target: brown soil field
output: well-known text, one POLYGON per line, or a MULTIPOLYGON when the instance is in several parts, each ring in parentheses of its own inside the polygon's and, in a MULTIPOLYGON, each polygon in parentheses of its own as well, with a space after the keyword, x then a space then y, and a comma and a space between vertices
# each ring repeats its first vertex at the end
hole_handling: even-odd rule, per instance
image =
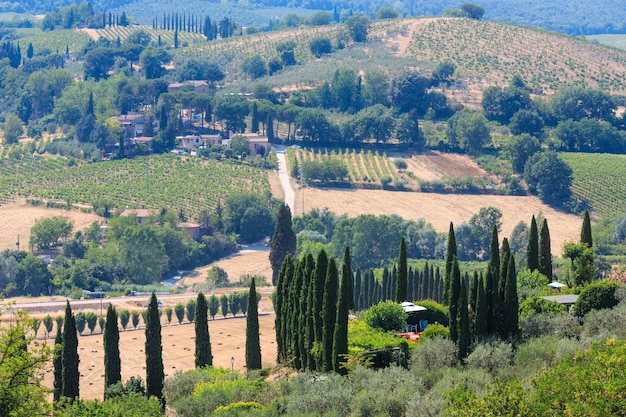
MULTIPOLYGON (((406 219, 415 219, 423 218, 439 232, 447 232, 451 221, 455 224, 467 221, 483 207, 493 206, 498 208, 503 212, 501 237, 508 237, 517 223, 524 220, 529 225, 532 215, 537 215, 541 212, 548 221, 553 255, 560 255, 564 242, 578 240, 582 219, 577 216, 560 212, 542 203, 538 198, 530 196, 514 196, 424 193, 416 192, 395 192, 380 190, 349 190, 304 188, 304 213, 314 208, 322 209, 327 208, 336 214, 346 214, 351 217, 366 214, 382 215, 396 214, 406 219)), ((296 194, 296 207, 295 212, 299 214, 303 212, 302 201, 302 189, 297 189, 296 194)))
POLYGON ((200 268, 197 268, 192 272, 186 275, 179 281, 177 285, 189 286, 204 283, 207 275, 208 270, 214 266, 221 267, 227 272, 230 282, 238 282, 241 276, 246 274, 266 276, 268 282, 271 281, 272 272, 269 260, 269 251, 255 251, 253 252, 240 252, 200 268))
POLYGON ((60 216, 67 217, 74 222, 74 231, 85 229, 95 221, 99 221, 103 219, 93 213, 86 213, 76 210, 51 209, 43 207, 34 207, 27 204, 24 199, 18 199, 14 202, 4 204, 0 206, 0 250, 16 248, 16 243, 17 235, 20 234, 20 248, 27 250, 30 237, 30 229, 38 219, 46 217, 60 216))

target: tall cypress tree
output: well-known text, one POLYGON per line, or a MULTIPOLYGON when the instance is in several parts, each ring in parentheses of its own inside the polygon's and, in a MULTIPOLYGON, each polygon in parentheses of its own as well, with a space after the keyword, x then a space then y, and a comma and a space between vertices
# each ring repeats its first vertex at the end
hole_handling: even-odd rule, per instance
POLYGON ((461 275, 457 258, 453 258, 453 266, 450 277, 449 311, 449 320, 450 338, 455 344, 458 340, 459 332, 458 311, 461 281, 461 275))
POLYGON ((527 264, 528 268, 531 272, 539 269, 539 251, 538 232, 536 220, 534 214, 532 217, 529 233, 529 239, 527 247, 527 264))
POLYGON ((67 301, 65 314, 63 334, 62 367, 62 385, 61 396, 66 397, 72 400, 79 398, 79 379, 80 375, 79 370, 78 340, 77 335, 76 322, 70 306, 69 301, 67 301))
POLYGON ((468 305, 467 288, 464 280, 461 285, 458 303, 458 315, 459 313, 458 324, 459 329, 458 338, 458 354, 459 360, 463 361, 469 353, 471 341, 469 317, 468 310, 468 305))
POLYGON ((313 354, 313 350, 315 342, 315 321, 313 316, 315 307, 315 293, 316 289, 315 268, 315 261, 312 255, 308 253, 307 258, 307 270, 309 277, 309 284, 306 299, 306 324, 305 345, 305 349, 307 357, 306 364, 308 370, 317 370, 315 358, 313 354))
POLYGON ((289 297, 289 303, 287 339, 290 351, 289 356, 289 361, 295 369, 302 369, 302 353, 300 349, 302 347, 300 329, 302 303, 300 297, 304 280, 305 266, 305 260, 302 259, 297 262, 295 274, 290 286, 289 297))
POLYGON ((318 255, 316 262, 316 266, 314 274, 315 285, 314 298, 314 308, 313 312, 315 343, 317 348, 316 365, 317 370, 323 370, 322 347, 324 330, 322 318, 324 291, 329 262, 325 251, 323 249, 318 255))
POLYGON ((121 381, 121 365, 119 345, 119 339, 118 318, 117 313, 113 305, 109 304, 107 311, 104 334, 103 338, 104 350, 105 384, 105 390, 109 386, 121 381))
POLYGON ((355 293, 354 297, 355 301, 355 311, 363 310, 364 300, 364 290, 363 281, 361 276, 361 272, 359 268, 357 268, 354 283, 355 293))
MULTIPOLYGON (((350 299, 350 287, 351 275, 346 272, 345 260, 339 288, 339 297, 336 309, 336 315, 333 338, 332 355, 332 371, 345 375, 348 370, 341 365, 347 360, 345 356, 348 352, 348 318, 350 299)), ((350 253, 346 250, 348 254, 350 253)))
POLYGON ((252 105, 251 118, 251 132, 254 133, 258 133, 259 131, 259 120, 258 107, 256 101, 253 101, 252 105))
POLYGON ((349 310, 354 310, 354 296, 353 275, 351 265, 351 258, 350 251, 349 247, 345 247, 342 269, 342 274, 347 274, 347 285, 346 289, 348 298, 347 297, 348 307, 349 310))
POLYGON ((495 224, 492 229, 492 234, 490 244, 490 256, 488 266, 488 268, 493 270, 495 275, 498 276, 500 275, 500 257, 499 242, 497 226, 495 224))
POLYGON ((279 208, 274 232, 270 246, 270 252, 269 256, 272 269, 272 283, 276 286, 279 271, 284 260, 288 253, 295 257, 296 247, 296 237, 292 228, 292 220, 290 208, 286 204, 282 204, 279 208))
POLYGON ((474 327, 476 319, 476 307, 478 295, 479 276, 477 271, 474 271, 470 286, 470 289, 468 297, 469 318, 470 324, 470 330, 471 334, 475 334, 475 327, 474 327))
POLYGON ((550 236, 547 221, 548 220, 544 219, 541 226, 540 233, 539 245, 540 249, 539 254, 539 272, 548 277, 548 281, 552 281, 552 264, 551 247, 550 236))
POLYGON ((584 215, 583 223, 581 231, 580 243, 585 243, 590 248, 594 247, 593 246, 592 234, 591 227, 590 218, 589 214, 587 210, 585 210, 584 215))
POLYGON ((401 303, 408 300, 408 268, 407 261, 406 244, 405 239, 406 238, 402 237, 399 252, 398 259, 397 272, 395 298, 396 302, 401 303))
POLYGON ((388 287, 388 295, 387 299, 390 300, 395 300, 396 296, 397 282, 397 269, 395 264, 390 274, 389 275, 390 280, 390 284, 388 287))
POLYGON ((451 283, 451 275, 454 265, 454 260, 457 255, 457 247, 454 230, 453 224, 451 221, 449 228, 447 243, 447 248, 445 262, 445 274, 444 279, 443 300, 443 304, 449 306, 449 295, 451 283))
POLYGON ((210 340, 210 336, 208 326, 208 305, 205 297, 201 291, 197 296, 196 305, 196 311, 194 323, 195 329, 195 367, 200 368, 208 366, 212 366, 212 361, 213 359, 210 340))
POLYGON ((484 280, 482 276, 481 276, 478 283, 477 296, 475 309, 476 309, 474 328, 474 340, 481 340, 487 336, 487 319, 488 305, 485 290, 484 280))
POLYGON ((57 323, 57 333, 55 338, 54 345, 53 368, 54 368, 53 399, 56 402, 61 398, 63 383, 62 361, 63 353, 63 336, 62 327, 57 323))
POLYGON ((273 305, 275 313, 275 323, 274 327, 277 346, 277 362, 281 363, 284 357, 283 355, 284 351, 284 343, 282 331, 282 326, 283 318, 282 314, 283 296, 283 289, 286 284, 286 270, 288 266, 292 261, 291 255, 289 255, 282 264, 278 277, 275 291, 273 297, 273 305))
POLYGON ((153 291, 148 307, 146 318, 145 336, 146 336, 145 346, 146 364, 146 395, 151 396, 155 396, 161 400, 163 398, 162 393, 164 378, 164 369, 162 357, 162 344, 160 316, 158 310, 158 302, 155 294, 153 291))
POLYGON ((498 297, 494 305, 497 305, 497 315, 495 318, 497 325, 497 332, 500 336, 504 336, 505 331, 503 321, 504 323, 505 293, 505 287, 508 277, 509 257, 513 256, 511 253, 507 238, 504 238, 502 243, 501 260, 501 266, 502 264, 498 285, 498 297))
POLYGON ((515 261, 514 256, 510 256, 509 259, 508 274, 508 278, 506 282, 505 297, 504 321, 505 337, 510 338, 515 338, 518 334, 519 321, 518 314, 519 306, 518 301, 517 290, 515 261))
POLYGON ((322 317, 323 328, 322 351, 322 371, 327 372, 332 371, 332 353, 334 330, 337 312, 337 296, 338 274, 336 264, 332 257, 328 263, 328 267, 324 289, 322 317))
POLYGON ((389 299, 387 297, 388 293, 388 289, 390 282, 389 276, 389 272, 387 267, 384 267, 382 276, 381 287, 382 293, 380 299, 381 301, 389 299))
POLYGON ((256 292, 255 280, 253 276, 248 296, 248 305, 247 309, 248 313, 246 319, 246 367, 248 371, 257 369, 261 369, 261 351, 259 331, 258 312, 258 304, 256 292))
POLYGON ((417 295, 420 291, 416 289, 415 276, 411 267, 409 267, 407 274, 407 298, 411 300, 415 300, 418 299, 417 295))

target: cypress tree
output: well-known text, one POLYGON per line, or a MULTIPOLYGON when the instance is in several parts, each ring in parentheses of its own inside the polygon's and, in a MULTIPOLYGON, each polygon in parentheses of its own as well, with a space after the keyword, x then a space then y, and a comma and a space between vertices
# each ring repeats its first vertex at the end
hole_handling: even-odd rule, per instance
MULTIPOLYGON (((341 278, 341 282, 339 288, 339 298, 337 303, 335 324, 334 328, 332 352, 332 371, 345 375, 348 370, 341 365, 347 360, 345 356, 348 352, 348 318, 350 299, 350 287, 351 275, 349 272, 349 262, 347 268, 345 260, 341 278)), ((346 252, 350 257, 346 247, 346 252)))
POLYGON ((323 327, 322 352, 322 371, 327 372, 332 371, 332 354, 334 330, 337 312, 337 296, 338 274, 334 259, 332 257, 328 263, 326 278, 324 289, 322 317, 323 327))
POLYGON ((63 335, 62 328, 57 321, 57 332, 54 343, 53 369, 54 367, 53 400, 56 402, 61 398, 63 383, 62 359, 63 355, 63 335))
POLYGON ((589 248, 593 247, 592 235, 590 219, 589 213, 585 209, 583 223, 581 231, 580 243, 586 243, 589 248))
POLYGON ((363 309, 369 309, 374 303, 375 294, 376 288, 376 283, 373 274, 370 270, 365 273, 365 283, 367 286, 367 296, 366 303, 363 309))
POLYGON ((259 131, 259 120, 258 107, 256 102, 255 100, 252 104, 251 119, 251 132, 254 133, 258 133, 259 131))
POLYGON ((469 353, 470 346, 471 342, 469 317, 468 312, 468 305, 467 288, 464 281, 462 282, 458 302, 458 312, 459 316, 458 321, 459 332, 458 337, 458 354, 459 360, 463 361, 469 353))
POLYGON ((306 324, 305 347, 307 358, 306 365, 309 370, 316 370, 316 364, 315 357, 313 354, 313 350, 315 343, 315 322, 314 318, 316 285, 315 272, 315 262, 312 255, 308 253, 307 258, 307 269, 309 277, 309 284, 306 299, 307 310, 306 315, 306 324))
MULTIPOLYGON (((445 284, 441 276, 440 267, 438 266, 435 271, 434 279, 436 284, 436 290, 434 294, 435 296, 435 300, 440 303, 444 303, 444 293, 445 289, 444 288, 445 284)), ((432 271, 431 269, 431 273, 432 275, 432 271)))
POLYGON ((208 324, 208 305, 205 297, 201 291, 197 296, 196 305, 196 311, 194 323, 195 329, 195 367, 200 368, 208 366, 212 366, 212 359, 213 361, 208 324))
POLYGON ((309 369, 310 340, 308 336, 309 320, 309 295, 313 272, 315 267, 313 258, 309 253, 304 260, 304 269, 303 280, 300 293, 300 308, 298 338, 300 345, 299 352, 300 350, 302 369, 309 369))
POLYGON ((500 276, 498 282, 498 298, 494 302, 494 306, 497 306, 497 315, 495 318, 497 325, 497 333, 504 337, 504 324, 505 292, 505 287, 508 276, 509 259, 512 255, 510 249, 507 238, 504 238, 503 241, 501 255, 501 264, 502 266, 500 276))
POLYGON ((271 240, 269 257, 272 269, 272 284, 276 285, 279 271, 284 260, 288 253, 295 257, 296 247, 296 237, 292 228, 292 220, 290 208, 286 204, 282 204, 279 208, 276 220, 275 230, 271 240))
POLYGON ((353 275, 351 267, 351 257, 349 247, 346 247, 345 249, 342 270, 342 274, 347 274, 347 289, 346 287, 347 294, 348 310, 354 310, 354 296, 353 275))
POLYGON ((451 283, 451 275, 454 265, 454 260, 457 255, 457 247, 454 230, 453 224, 451 221, 449 228, 447 243, 447 248, 445 262, 445 274, 444 278, 443 301, 443 305, 449 305, 449 295, 451 283))
POLYGON ((304 278, 305 268, 305 260, 301 259, 297 264, 295 273, 289 293, 289 314, 288 312, 289 326, 287 332, 287 338, 291 354, 290 361, 295 369, 302 369, 301 353, 300 349, 302 345, 300 341, 302 335, 299 333, 300 329, 300 324, 302 304, 300 295, 301 295, 304 278))
POLYGON ((417 298, 417 293, 420 291, 416 290, 415 279, 415 275, 414 275, 411 267, 409 267, 407 273, 407 298, 411 300, 416 300, 417 298))
POLYGON ((497 324, 495 323, 497 314, 497 302, 494 307, 494 299, 497 298, 497 289, 498 288, 494 289, 494 281, 497 282, 498 281, 493 279, 493 271, 488 268, 486 273, 484 285, 485 289, 485 294, 486 308, 485 310, 487 326, 487 334, 493 333, 497 328, 497 324), (496 295, 494 297, 494 291, 496 295))
POLYGON ((544 219, 540 230, 540 234, 539 245, 540 249, 539 254, 539 272, 546 276, 548 279, 548 281, 552 281, 552 264, 551 247, 550 236, 547 221, 548 220, 544 219))
POLYGON ((104 350, 105 384, 105 390, 109 386, 121 381, 121 365, 119 345, 119 339, 118 318, 117 313, 113 305, 109 304, 107 311, 104 334, 103 338, 104 350))
POLYGON ((529 233, 529 239, 527 247, 527 263, 528 269, 532 272, 539 269, 539 262, 538 233, 536 220, 534 214, 532 217, 529 233))
POLYGON ((458 342, 459 331, 458 312, 459 301, 461 282, 461 276, 457 258, 453 258, 453 266, 450 277, 449 310, 449 320, 450 338, 454 343, 458 342))
POLYGON ((158 303, 155 293, 153 292, 149 303, 146 318, 145 336, 146 336, 145 346, 146 362, 146 396, 155 396, 161 400, 164 378, 164 369, 162 357, 162 345, 160 316, 158 310, 158 303))
POLYGON ((476 306, 478 294, 478 285, 479 279, 477 270, 474 272, 470 286, 470 289, 468 299, 469 316, 470 326, 470 331, 473 335, 475 332, 475 326, 474 328, 476 317, 476 306))
POLYGON ((364 288, 360 270, 358 267, 357 269, 354 283, 355 293, 354 297, 355 301, 355 311, 359 311, 363 310, 364 300, 364 288))
POLYGON ((390 282, 389 276, 389 272, 387 267, 383 268, 383 272, 381 284, 381 289, 382 293, 380 299, 380 301, 387 300, 388 289, 390 282))
POLYGON ((477 296, 475 308, 476 312, 475 316, 474 331, 474 340, 481 340, 487 336, 487 313, 488 309, 487 302, 487 298, 485 292, 484 278, 481 276, 478 282, 477 296))
POLYGON ((494 225, 492 230, 492 234, 490 244, 490 255, 488 267, 493 270, 495 275, 498 276, 500 275, 500 260, 499 241, 497 227, 498 226, 494 225))
POLYGON ((314 287, 314 306, 313 315, 314 325, 315 345, 317 353, 315 358, 316 362, 316 370, 323 370, 322 347, 324 331, 322 317, 325 282, 329 264, 328 258, 325 251, 323 249, 318 255, 316 262, 316 265, 314 278, 315 282, 314 287))
POLYGON ((505 292, 504 325, 505 330, 504 334, 506 338, 515 338, 518 333, 519 322, 518 315, 519 306, 518 302, 517 289, 515 263, 514 255, 509 257, 508 275, 505 292))
POLYGON ((283 323, 286 319, 282 313, 285 295, 285 287, 287 286, 287 282, 289 271, 293 266, 293 258, 289 254, 283 263, 279 274, 273 299, 275 314, 275 330, 277 346, 277 360, 280 364, 285 358, 285 339, 284 341, 283 323))
POLYGON ((248 296, 248 305, 247 309, 248 313, 246 319, 246 367, 248 371, 257 369, 261 369, 261 351, 259 331, 258 312, 258 304, 256 292, 255 280, 253 276, 248 296))
POLYGON ((271 112, 270 111, 267 117, 266 128, 266 137, 267 135, 269 141, 273 141, 274 139, 274 134, 273 117, 271 112))
POLYGON ((69 301, 67 301, 65 314, 63 334, 62 367, 62 385, 61 396, 66 397, 72 400, 79 398, 79 376, 80 378, 79 367, 78 342, 75 318, 70 307, 69 301))
POLYGON ((397 274, 396 283, 396 289, 395 298, 396 302, 401 303, 408 300, 408 269, 407 260, 406 245, 405 238, 402 236, 398 258, 397 274))
POLYGON ((396 296, 397 284, 397 270, 396 265, 394 265, 392 270, 390 274, 389 273, 390 284, 387 289, 388 289, 388 293, 387 300, 395 300, 396 296))

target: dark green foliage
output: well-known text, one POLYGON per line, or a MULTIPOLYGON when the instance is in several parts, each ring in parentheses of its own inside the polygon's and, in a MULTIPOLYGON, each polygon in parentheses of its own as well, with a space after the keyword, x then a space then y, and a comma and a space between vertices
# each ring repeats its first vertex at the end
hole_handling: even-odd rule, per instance
POLYGON ((322 369, 321 345, 323 341, 324 327, 324 323, 322 320, 322 314, 324 303, 324 291, 326 279, 326 276, 329 264, 328 258, 325 251, 323 249, 318 255, 313 280, 316 282, 312 283, 314 290, 314 298, 313 315, 315 342, 319 348, 318 356, 316 358, 317 363, 316 366, 318 370, 322 369))
POLYGON ((62 360, 63 354, 63 334, 61 326, 57 326, 57 332, 54 343, 53 358, 53 371, 54 375, 53 390, 53 400, 56 402, 61 398, 63 382, 62 360))
POLYGON ((454 260, 457 255, 457 246, 454 231, 454 227, 452 221, 450 224, 447 243, 447 248, 445 262, 445 269, 443 298, 443 302, 445 305, 449 305, 449 301, 450 285, 451 281, 450 277, 454 266, 454 260))
POLYGON ((104 355, 105 377, 105 390, 109 386, 121 381, 121 365, 119 345, 119 332, 117 323, 118 321, 117 312, 111 303, 107 310, 107 315, 104 334, 104 355))
POLYGON ((294 262, 291 255, 287 255, 284 261, 279 274, 276 290, 274 294, 274 309, 276 313, 275 320, 275 329, 277 345, 277 359, 280 364, 287 360, 286 327, 287 317, 283 315, 283 312, 287 303, 288 289, 289 283, 293 276, 294 262))
POLYGON ((554 152, 542 152, 536 154, 529 158, 525 166, 524 173, 524 179, 527 183, 531 192, 537 194, 544 203, 557 206, 562 206, 571 200, 572 169, 554 152))
POLYGON ((586 244, 589 248, 593 248, 593 244, 591 226, 589 214, 587 210, 585 210, 584 215, 583 223, 581 231, 580 243, 586 244))
POLYGON ((598 282, 587 286, 581 291, 581 292, 574 306, 574 313, 579 317, 583 317, 592 310, 596 310, 614 307, 619 302, 615 296, 615 292, 618 287, 618 284, 614 282, 598 282))
POLYGON ((468 307, 467 289, 464 280, 461 284, 461 286, 458 304, 458 312, 459 316, 458 323, 458 350, 459 360, 464 360, 469 353, 471 341, 470 326, 468 307))
POLYGON ((346 360, 346 356, 348 353, 348 315, 350 307, 352 303, 353 297, 351 290, 352 275, 350 265, 350 257, 349 248, 346 248, 340 286, 339 287, 339 297, 336 309, 336 315, 333 339, 332 354, 332 367, 333 371, 343 374, 347 373, 346 368, 342 365, 346 360))
POLYGON ((351 37, 354 42, 364 42, 367 40, 367 36, 370 25, 370 20, 366 16, 359 14, 348 17, 345 23, 347 27, 351 37))
POLYGON ((178 320, 179 324, 182 324, 182 322, 184 319, 185 308, 183 303, 181 302, 179 302, 175 305, 174 310, 175 314, 178 320))
POLYGON ((489 260, 488 269, 492 270, 495 275, 498 276, 500 275, 500 254, 499 245, 498 230, 497 225, 494 224, 492 231, 491 239, 490 244, 490 256, 489 260))
POLYGON ((279 271, 284 260, 287 254, 295 255, 296 247, 296 237, 292 228, 292 222, 290 209, 286 204, 282 204, 279 208, 275 225, 275 228, 271 243, 270 255, 269 255, 272 268, 272 284, 276 285, 279 271))
POLYGON ((145 334, 146 338, 145 346, 146 362, 146 395, 154 396, 162 400, 162 394, 164 378, 164 369, 162 355, 162 344, 160 316, 158 310, 158 302, 156 296, 153 291, 147 310, 145 334))
POLYGON ((402 237, 400 247, 398 258, 397 275, 397 279, 396 292, 395 296, 396 302, 400 303, 408 300, 408 275, 407 262, 406 243, 404 237, 402 237))
POLYGON ((487 336, 488 326, 488 304, 487 297, 485 291, 485 287, 482 275, 478 282, 477 295, 475 309, 476 310, 474 328, 474 340, 481 340, 487 336))
POLYGON ((222 294, 219 299, 220 300, 220 304, 221 312, 224 318, 226 317, 229 312, 229 302, 228 297, 226 294, 222 294))
POLYGON ((187 318, 190 322, 194 322, 195 318, 196 308, 196 301, 194 300, 189 300, 186 305, 187 311, 187 318))
POLYGON ((534 214, 531 221, 529 233, 529 239, 527 247, 527 267, 531 272, 539 269, 539 239, 537 225, 536 220, 534 214))
POLYGON ((365 314, 365 321, 370 327, 383 330, 384 331, 403 331, 406 323, 406 314, 401 305, 392 301, 383 301, 371 307, 365 314))
POLYGON ((552 260, 551 249, 550 236, 547 221, 547 219, 544 219, 541 227, 539 241, 539 272, 547 277, 549 282, 552 281, 552 277, 553 273, 552 268, 552 260))
POLYGON ((459 332, 459 316, 458 311, 461 283, 461 276, 458 261, 455 257, 453 263, 453 268, 450 277, 451 282, 450 285, 449 308, 449 316, 450 338, 455 344, 458 340, 459 332))
POLYGON ((360 269, 357 269, 354 280, 354 300, 353 298, 354 306, 354 310, 357 311, 364 309, 364 283, 362 278, 360 269))
POLYGON ((504 318, 503 322, 504 328, 503 334, 505 338, 516 338, 519 332, 519 305, 517 293, 517 275, 515 265, 515 257, 510 255, 508 265, 508 274, 505 286, 504 311, 504 318))
POLYGON ((76 324, 75 318, 72 311, 68 300, 66 307, 63 334, 62 369, 62 385, 61 396, 66 397, 73 400, 79 397, 79 381, 80 373, 78 368, 80 360, 78 353, 78 342, 76 324))
POLYGON ((334 260, 332 257, 328 263, 323 295, 323 305, 321 313, 322 317, 323 334, 322 341, 322 365, 321 370, 327 372, 332 370, 332 350, 334 330, 337 311, 337 298, 338 276, 337 268, 334 260))
POLYGON ((254 277, 252 280, 248 296, 248 303, 247 308, 248 314, 246 320, 246 351, 245 355, 246 361, 246 367, 248 371, 257 369, 261 369, 261 350, 259 334, 258 311, 258 304, 254 277))
POLYGON ((209 298, 208 302, 209 314, 213 320, 215 319, 215 315, 218 313, 220 304, 219 299, 215 294, 212 294, 209 298))
POLYGON ((196 303, 195 332, 195 366, 198 368, 208 366, 212 366, 212 360, 213 360, 211 348, 210 337, 208 326, 208 307, 206 299, 202 292, 200 292, 197 297, 196 303))

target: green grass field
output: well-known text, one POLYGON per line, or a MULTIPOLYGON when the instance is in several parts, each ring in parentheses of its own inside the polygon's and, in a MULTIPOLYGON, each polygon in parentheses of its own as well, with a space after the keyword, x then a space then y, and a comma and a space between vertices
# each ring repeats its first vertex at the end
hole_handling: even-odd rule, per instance
POLYGON ((626 34, 605 34, 603 35, 595 35, 587 36, 586 38, 591 41, 610 46, 622 49, 626 49, 626 34))
POLYGON ((572 191, 575 196, 585 201, 600 216, 614 219, 626 213, 626 155, 606 154, 560 153, 561 158, 573 169, 573 178, 572 191))

